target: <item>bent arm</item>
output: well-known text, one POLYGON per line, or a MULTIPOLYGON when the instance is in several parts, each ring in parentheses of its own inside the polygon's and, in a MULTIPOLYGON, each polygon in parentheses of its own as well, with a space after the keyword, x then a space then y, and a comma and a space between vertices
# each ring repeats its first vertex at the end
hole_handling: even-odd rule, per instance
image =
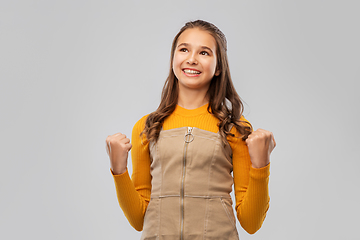
POLYGON ((241 225, 248 233, 252 234, 260 229, 266 216, 266 214, 269 208, 269 201, 270 201, 268 185, 270 172, 270 164, 269 164, 262 168, 253 168, 251 165, 250 154, 249 156, 248 148, 245 143, 241 138, 239 138, 229 143, 233 150, 233 166, 234 186, 236 202, 235 208, 237 213, 237 217, 241 225))
POLYGON ((150 200, 151 188, 150 159, 148 143, 142 143, 140 136, 139 136, 143 128, 146 117, 146 115, 136 123, 133 129, 132 136, 132 148, 131 152, 132 160, 132 176, 131 180, 128 171, 120 175, 113 175, 114 179, 117 196, 119 204, 129 222, 137 231, 141 231, 143 228, 144 214, 145 216, 146 209, 150 200))

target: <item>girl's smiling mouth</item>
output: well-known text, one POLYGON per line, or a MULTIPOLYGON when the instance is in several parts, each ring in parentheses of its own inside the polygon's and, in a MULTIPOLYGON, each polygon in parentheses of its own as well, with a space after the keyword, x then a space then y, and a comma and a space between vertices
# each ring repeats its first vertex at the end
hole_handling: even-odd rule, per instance
POLYGON ((185 75, 188 76, 193 77, 198 76, 202 73, 201 72, 195 69, 191 69, 187 68, 182 70, 185 75))

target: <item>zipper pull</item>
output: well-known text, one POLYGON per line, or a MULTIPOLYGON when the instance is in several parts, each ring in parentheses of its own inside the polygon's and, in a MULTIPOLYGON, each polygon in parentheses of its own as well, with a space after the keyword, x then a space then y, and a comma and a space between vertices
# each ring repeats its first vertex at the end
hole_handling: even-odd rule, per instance
POLYGON ((188 133, 191 134, 193 128, 192 127, 188 127, 188 133))
POLYGON ((184 141, 187 143, 189 143, 193 141, 194 139, 194 135, 192 133, 193 127, 188 127, 188 130, 184 137, 184 141))

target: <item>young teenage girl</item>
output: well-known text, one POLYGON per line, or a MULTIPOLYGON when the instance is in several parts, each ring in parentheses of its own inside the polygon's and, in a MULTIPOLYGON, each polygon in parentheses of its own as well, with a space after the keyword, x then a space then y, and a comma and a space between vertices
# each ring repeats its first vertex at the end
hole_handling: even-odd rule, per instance
POLYGON ((160 105, 156 111, 140 119, 133 128, 132 141, 120 132, 106 138, 106 147, 111 163, 111 172, 114 178, 119 204, 131 225, 138 231, 143 230, 141 239, 187 240, 200 239, 238 239, 230 192, 234 183, 237 217, 242 227, 249 233, 254 233, 261 227, 269 206, 268 182, 270 170, 270 154, 275 146, 275 141, 272 133, 262 129, 253 131, 248 121, 242 116, 243 105, 232 83, 227 57, 227 46, 224 34, 213 24, 200 20, 186 23, 174 39, 171 51, 171 68, 163 89, 160 105), (127 170, 127 160, 130 149, 132 154, 132 180, 127 170))

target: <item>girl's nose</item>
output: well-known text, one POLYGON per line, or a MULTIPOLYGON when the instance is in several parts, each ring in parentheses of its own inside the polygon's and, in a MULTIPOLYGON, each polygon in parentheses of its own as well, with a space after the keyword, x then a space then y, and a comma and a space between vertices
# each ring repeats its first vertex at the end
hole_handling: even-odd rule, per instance
POLYGON ((197 64, 197 62, 196 58, 192 53, 187 60, 187 63, 191 65, 196 64, 197 64))

